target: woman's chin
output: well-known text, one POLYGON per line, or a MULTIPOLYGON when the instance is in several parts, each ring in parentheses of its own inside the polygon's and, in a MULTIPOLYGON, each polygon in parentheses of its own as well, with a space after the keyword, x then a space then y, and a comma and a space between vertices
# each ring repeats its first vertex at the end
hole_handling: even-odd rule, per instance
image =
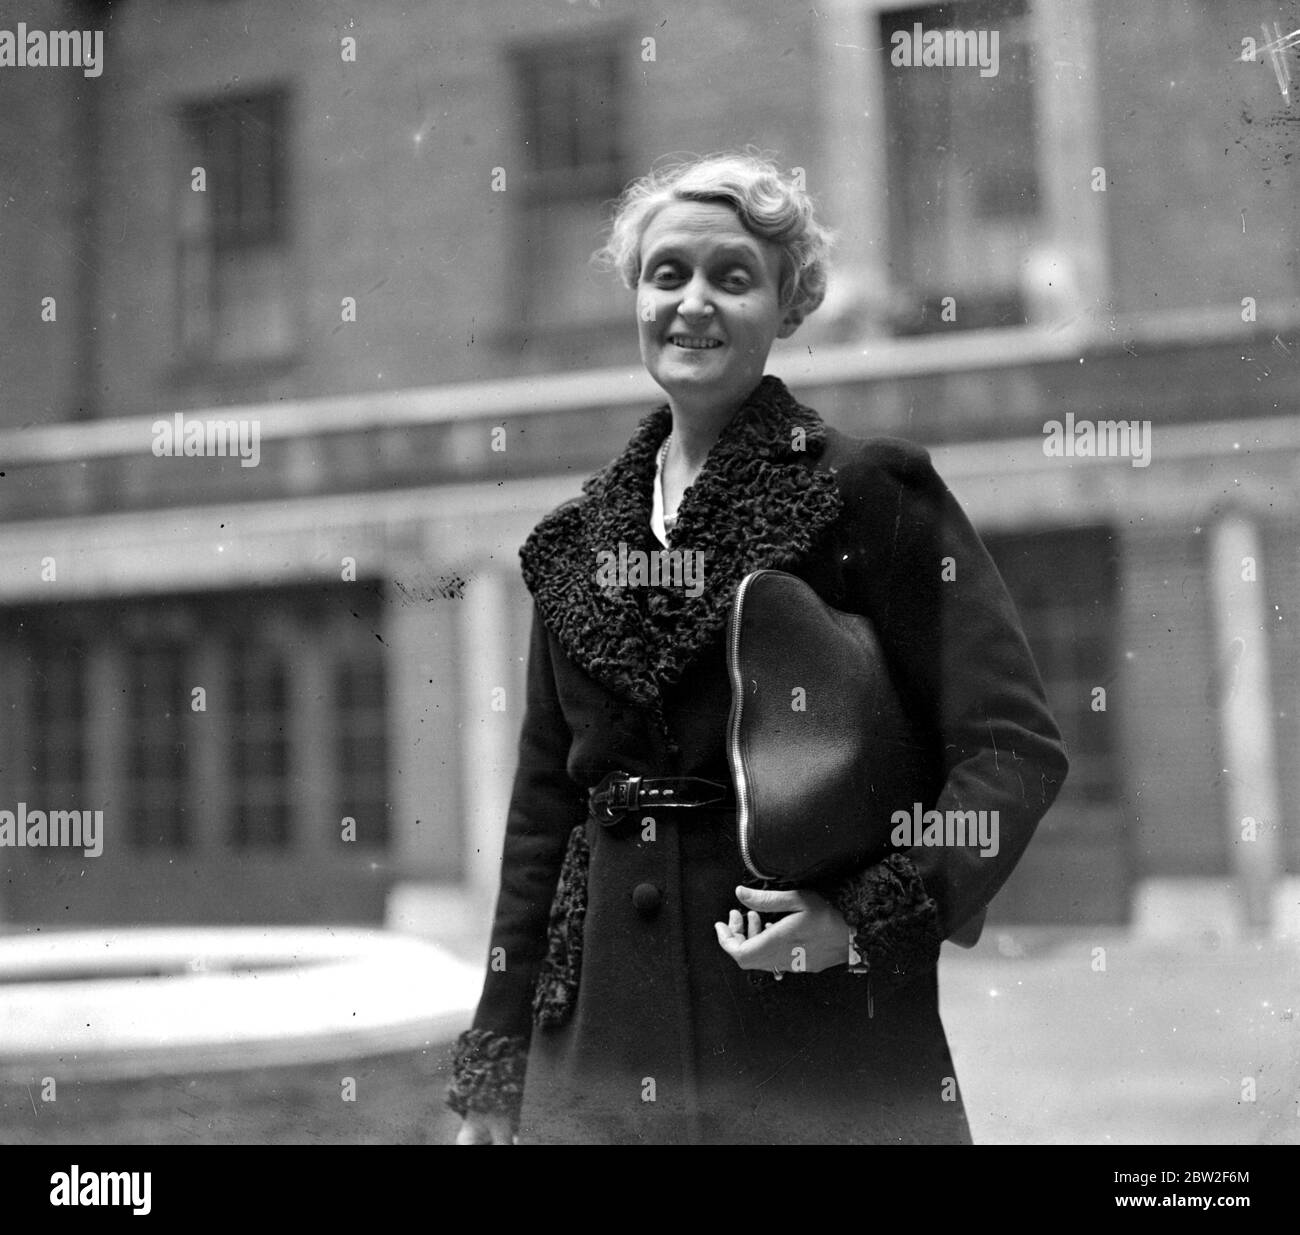
POLYGON ((705 372, 716 373, 726 368, 717 353, 720 349, 706 350, 670 349, 661 354, 660 366, 687 373, 705 372))
POLYGON ((726 366, 710 358, 706 359, 707 353, 682 351, 677 355, 662 355, 654 369, 653 374, 662 386, 667 383, 695 389, 728 385, 728 374, 726 366))

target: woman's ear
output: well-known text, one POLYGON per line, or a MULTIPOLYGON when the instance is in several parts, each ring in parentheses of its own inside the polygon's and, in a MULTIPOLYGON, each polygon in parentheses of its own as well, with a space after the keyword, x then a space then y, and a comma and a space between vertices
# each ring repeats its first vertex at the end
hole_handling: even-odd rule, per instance
POLYGON ((777 338, 785 339, 793 335, 803 321, 804 314, 801 310, 791 309, 783 319, 776 333, 777 338))

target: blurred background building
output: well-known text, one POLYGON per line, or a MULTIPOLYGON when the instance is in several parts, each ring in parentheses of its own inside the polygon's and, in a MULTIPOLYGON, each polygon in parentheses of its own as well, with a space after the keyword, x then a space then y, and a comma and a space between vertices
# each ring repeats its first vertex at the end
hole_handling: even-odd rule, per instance
POLYGON ((20 15, 29 28, 105 30, 104 72, 0 67, 0 808, 103 809, 105 852, 0 849, 0 914, 12 924, 383 921, 433 933, 486 927, 522 708, 523 648, 531 610, 514 553, 535 521, 617 451, 658 396, 637 359, 631 294, 590 264, 610 198, 662 155, 758 145, 799 170, 839 235, 830 299, 769 362, 800 397, 845 431, 922 442, 988 541, 1014 595, 1073 756, 1071 780, 990 916, 1001 923, 1132 924, 1141 930, 1293 930, 1300 915, 1300 671, 1294 618, 1300 604, 1299 127, 1267 58, 1242 62, 1243 39, 1300 26, 1295 6, 1191 0, 971 0, 934 7, 880 0, 659 0, 487 0, 455 4, 130 0, 32 4, 20 15), (891 66, 890 35, 918 24, 1000 32, 999 72, 891 66), (1075 419, 1151 421, 1152 461, 1046 457, 1044 424, 1075 419), (260 458, 157 457, 154 423, 176 416, 256 424, 260 458))

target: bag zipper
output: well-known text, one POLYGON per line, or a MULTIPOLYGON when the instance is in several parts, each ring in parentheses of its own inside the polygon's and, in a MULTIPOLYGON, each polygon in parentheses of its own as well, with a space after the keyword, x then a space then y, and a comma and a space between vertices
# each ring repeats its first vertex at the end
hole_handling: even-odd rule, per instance
POLYGON ((739 584, 729 621, 727 645, 727 659, 733 697, 729 726, 728 751, 737 797, 737 829, 738 847, 745 866, 756 877, 765 881, 771 878, 755 866, 750 853, 748 833, 750 806, 744 768, 740 753, 740 725, 743 705, 744 687, 740 674, 739 653, 741 614, 746 592, 753 581, 766 571, 760 570, 746 575, 739 584))

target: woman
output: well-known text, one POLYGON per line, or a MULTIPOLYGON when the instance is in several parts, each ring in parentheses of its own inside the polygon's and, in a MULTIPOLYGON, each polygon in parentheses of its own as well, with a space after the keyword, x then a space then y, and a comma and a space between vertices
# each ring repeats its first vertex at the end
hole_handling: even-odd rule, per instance
POLYGON ((982 544, 921 449, 896 439, 854 440, 830 428, 763 370, 774 339, 790 336, 823 299, 828 241, 807 197, 762 159, 721 155, 650 175, 622 196, 606 252, 635 291, 642 361, 669 401, 642 421, 624 452, 537 526, 520 553, 535 607, 526 702, 486 983, 472 1028, 458 1040, 449 1104, 465 1117, 458 1142, 661 1143, 970 1142, 938 1007, 936 968, 940 943, 979 916, 1014 865, 1063 781, 1068 762, 1012 605, 982 544), (730 700, 722 637, 736 585, 746 573, 767 566, 799 574, 828 603, 872 618, 906 709, 934 742, 936 777, 928 808, 998 810, 999 853, 931 846, 906 849, 831 885, 784 892, 745 887, 724 745, 730 700), (596 573, 603 554, 668 547, 703 555, 704 588, 611 586, 596 573), (636 810, 602 822, 610 772, 645 777, 636 810), (647 806, 651 787, 700 804, 672 810, 647 806))

